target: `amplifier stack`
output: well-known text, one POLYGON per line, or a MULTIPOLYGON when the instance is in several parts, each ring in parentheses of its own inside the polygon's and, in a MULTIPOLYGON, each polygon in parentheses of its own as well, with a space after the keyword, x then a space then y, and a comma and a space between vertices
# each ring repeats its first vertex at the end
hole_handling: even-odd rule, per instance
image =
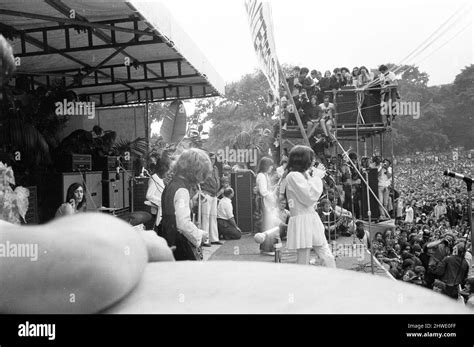
POLYGON ((245 232, 254 232, 254 198, 253 189, 255 182, 255 180, 252 172, 242 172, 240 173, 235 173, 231 174, 231 186, 234 191, 234 197, 232 201, 234 210, 234 215, 238 226, 245 232))
MULTIPOLYGON (((376 168, 368 169, 368 180, 369 186, 376 195, 378 195, 378 171, 376 168)), ((362 218, 368 220, 368 213, 369 207, 367 199, 367 187, 363 181, 362 184, 362 197, 361 195, 362 218)), ((371 215, 372 220, 380 218, 380 212, 379 205, 376 199, 369 190, 370 207, 371 215)))
POLYGON ((59 157, 56 163, 57 169, 61 172, 83 172, 92 170, 92 156, 87 154, 70 154, 59 157))
POLYGON ((148 182, 149 178, 145 177, 136 177, 131 180, 130 188, 131 196, 130 202, 131 204, 131 212, 140 211, 148 211, 149 209, 147 205, 145 205, 146 195, 148 187, 148 182))

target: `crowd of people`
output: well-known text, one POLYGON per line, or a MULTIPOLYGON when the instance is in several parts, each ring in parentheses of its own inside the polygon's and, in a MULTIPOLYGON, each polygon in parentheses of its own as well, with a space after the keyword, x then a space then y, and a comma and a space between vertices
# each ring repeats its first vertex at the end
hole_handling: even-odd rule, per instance
MULTIPOLYGON (((371 240, 361 221, 356 222, 356 229, 354 236, 359 238, 369 249, 371 241, 374 248, 374 255, 394 278, 439 291, 453 298, 462 298, 472 306, 474 299, 472 293, 472 278, 468 278, 469 269, 472 263, 470 227, 468 212, 468 202, 465 183, 443 176, 442 170, 448 169, 470 177, 472 170, 472 162, 467 152, 453 156, 449 153, 439 153, 439 158, 431 160, 408 160, 404 157, 397 157, 395 168, 390 160, 379 156, 358 158, 355 153, 330 157, 326 162, 328 175, 323 179, 323 185, 317 211, 324 225, 326 240, 329 241, 341 235, 350 235, 348 225, 351 221, 356 221, 362 218, 362 182, 353 164, 363 176, 366 170, 376 170, 378 179, 378 190, 374 192, 379 201, 379 217, 373 221, 394 220, 396 227, 388 227, 384 233, 379 233, 371 240), (345 219, 347 223, 338 223, 345 219)), ((269 159, 265 159, 267 163, 261 177, 258 191, 268 203, 278 201, 278 194, 282 179, 288 170, 288 158, 283 157, 279 166, 275 170, 267 169, 274 163, 269 159)), ((315 156, 317 161, 322 162, 326 156, 315 156)), ((314 222, 312 227, 317 228, 314 222)))
MULTIPOLYGON (((472 161, 464 151, 454 157, 448 153, 439 153, 444 162, 418 161, 397 156, 395 168, 388 159, 379 156, 358 158, 355 153, 330 157, 323 166, 325 156, 320 157, 309 147, 296 145, 277 167, 271 158, 263 156, 260 160, 255 175, 255 198, 253 202, 256 219, 256 232, 275 231, 271 234, 263 234, 260 247, 262 254, 273 254, 275 243, 286 240, 288 249, 297 250, 299 264, 309 264, 309 250, 315 249, 327 266, 336 266, 327 243, 341 235, 351 236, 350 223, 356 224, 354 235, 369 248, 372 244, 375 258, 394 278, 439 291, 453 298, 464 296, 467 302, 471 296, 472 280, 467 278, 472 258, 467 192, 464 182, 443 176, 442 170, 446 168, 467 176, 472 173, 472 161), (379 188, 375 193, 379 201, 380 220, 394 219, 396 227, 377 233, 371 241, 362 222, 362 181, 359 175, 369 170, 377 171, 379 188)), ((230 185, 230 172, 250 171, 242 162, 231 167, 226 162, 218 168, 215 154, 192 148, 173 160, 166 152, 153 158, 147 196, 152 205, 153 227, 175 250, 174 255, 177 260, 199 259, 195 249, 213 244, 221 244, 221 240, 240 239, 243 233, 235 219, 232 203, 234 192, 230 185)), ((79 213, 86 200, 85 187, 79 183, 69 186, 65 203, 58 208, 57 216, 79 213)))
POLYGON ((375 73, 368 70, 365 66, 355 67, 351 71, 345 67, 334 69, 332 73, 328 70, 323 74, 316 70, 309 71, 306 67, 301 68, 295 67, 287 80, 290 94, 284 91, 281 97, 281 117, 282 129, 286 131, 288 125, 298 125, 293 104, 288 99, 292 98, 299 115, 309 138, 313 135, 320 126, 326 139, 331 143, 334 139, 332 133, 336 108, 333 102, 333 92, 342 89, 366 89, 366 93, 376 93, 381 94, 381 101, 388 101, 389 97, 395 100, 399 98, 396 88, 389 88, 397 85, 397 79, 395 73, 389 70, 386 65, 381 65, 375 73))
MULTIPOLYGON (((454 156, 449 153, 438 153, 436 158, 421 160, 414 158, 398 157, 394 172, 389 161, 385 159, 379 171, 379 197, 382 217, 386 210, 395 221, 395 229, 389 228, 383 233, 377 233, 372 241, 375 256, 384 267, 397 279, 439 291, 453 298, 462 297, 472 305, 472 278, 467 278, 472 259, 471 248, 471 228, 469 223, 467 190, 464 182, 443 176, 443 169, 448 169, 470 177, 472 170, 472 161, 466 152, 454 156), (394 190, 391 184, 390 176, 394 174, 394 190), (459 289, 465 284, 465 289, 459 289)), ((372 167, 381 160, 373 159, 361 164, 365 167, 372 167)), ((360 239, 366 237, 361 223, 357 234, 360 239)), ((357 193, 355 203, 357 205, 357 193)))

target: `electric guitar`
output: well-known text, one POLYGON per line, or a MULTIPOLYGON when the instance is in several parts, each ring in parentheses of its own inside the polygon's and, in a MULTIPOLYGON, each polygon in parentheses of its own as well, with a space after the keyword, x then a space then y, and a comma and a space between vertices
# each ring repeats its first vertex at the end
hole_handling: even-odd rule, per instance
MULTIPOLYGON (((202 244, 197 247, 188 240, 186 238, 188 246, 190 249, 190 253, 192 253, 193 258, 192 260, 202 261, 203 259, 202 244)), ((198 188, 198 207, 197 218, 195 218, 194 224, 200 229, 201 229, 202 221, 201 190, 199 186, 198 188)))

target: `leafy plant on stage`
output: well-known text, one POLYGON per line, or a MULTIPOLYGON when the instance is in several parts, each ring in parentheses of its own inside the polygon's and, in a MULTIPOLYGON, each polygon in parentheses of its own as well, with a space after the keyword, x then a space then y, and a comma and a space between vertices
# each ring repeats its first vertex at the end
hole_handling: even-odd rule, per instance
POLYGON ((7 84, 14 73, 15 67, 12 49, 9 43, 0 35, 0 151, 2 159, 14 167, 17 173, 35 173, 39 171, 39 167, 43 164, 48 164, 50 160, 48 143, 42 133, 36 128, 34 123, 30 120, 30 113, 34 114, 34 108, 35 100, 34 96, 24 91, 29 88, 28 80, 20 78, 15 81, 15 88, 7 84))
POLYGON ((0 161, 0 219, 15 224, 21 224, 20 216, 24 221, 28 207, 29 189, 19 186, 14 189, 11 187, 15 186, 15 179, 13 169, 0 161))
POLYGON ((145 157, 148 153, 147 141, 146 138, 139 137, 132 141, 122 139, 114 144, 111 150, 112 155, 120 156, 124 156, 127 152, 133 157, 145 157))

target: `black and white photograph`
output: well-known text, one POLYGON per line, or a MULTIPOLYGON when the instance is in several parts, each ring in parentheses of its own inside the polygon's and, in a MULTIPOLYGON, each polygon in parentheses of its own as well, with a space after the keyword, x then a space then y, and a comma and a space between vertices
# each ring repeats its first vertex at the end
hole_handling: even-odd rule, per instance
MULTIPOLYGON (((140 319, 164 321, 178 314, 190 324, 194 315, 213 317, 197 334, 212 339, 215 325, 234 334, 234 324, 274 339, 283 326, 272 319, 307 318, 309 333, 314 325, 343 336, 347 322, 368 338, 374 331, 362 321, 365 317, 378 327, 387 319, 386 337, 409 344, 473 345, 474 335, 466 330, 474 312, 473 216, 472 183, 474 158, 474 18, 472 2, 464 0, 337 1, 183 0, 0 0, 0 346, 55 344, 70 340, 61 326, 74 316, 89 327, 121 320, 115 331, 140 319), (224 319, 244 315, 247 319, 226 324, 224 319)), ((150 330, 165 323, 151 323, 150 330)))

